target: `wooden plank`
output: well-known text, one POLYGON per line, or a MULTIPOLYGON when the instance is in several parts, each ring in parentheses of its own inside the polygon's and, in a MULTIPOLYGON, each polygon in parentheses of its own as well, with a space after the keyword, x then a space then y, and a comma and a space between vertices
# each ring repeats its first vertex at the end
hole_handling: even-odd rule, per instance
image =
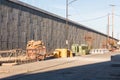
MULTIPOLYGON (((2 3, 0 0, 0 12, 1 10, 0 15, 0 23, 1 24, 2 24, 2 6, 4 5, 1 5, 2 3)), ((0 27, 0 49, 1 51, 2 41, 1 30, 2 30, 1 25, 0 24, 0 27)))
POLYGON ((3 5, 4 10, 2 10, 2 17, 3 15, 2 20, 1 33, 2 39, 1 37, 2 42, 1 46, 2 44, 2 49, 6 49, 8 47, 7 44, 7 40, 8 32, 7 34, 8 30, 7 32, 8 28, 7 30, 8 26, 7 28, 8 18, 8 7, 4 6, 3 5), (4 43, 3 44, 3 42, 4 42, 4 43))
POLYGON ((30 38, 30 34, 31 28, 30 30, 31 26, 30 24, 31 24, 30 18, 31 16, 29 12, 27 12, 26 16, 27 14, 27 21, 26 22, 27 26, 26 29, 27 27, 26 36, 27 40, 25 41, 30 41, 31 39, 30 38))
POLYGON ((13 30, 14 32, 13 38, 14 46, 13 44, 14 48, 19 48, 18 43, 18 13, 19 11, 15 9, 14 8, 12 12, 13 24, 12 24, 14 28, 13 30))
POLYGON ((38 30, 37 31, 38 35, 37 33, 38 37, 38 40, 41 40, 41 27, 42 17, 38 16, 37 17, 37 24, 38 30))

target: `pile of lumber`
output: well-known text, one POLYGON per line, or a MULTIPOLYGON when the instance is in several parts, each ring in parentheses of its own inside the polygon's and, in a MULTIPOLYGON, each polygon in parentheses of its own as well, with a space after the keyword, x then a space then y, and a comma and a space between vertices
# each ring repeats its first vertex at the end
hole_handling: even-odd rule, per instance
POLYGON ((34 49, 45 48, 45 47, 43 42, 39 40, 38 41, 30 40, 32 41, 28 41, 27 45, 27 49, 34 49))
POLYGON ((39 40, 38 41, 30 40, 32 41, 28 41, 26 49, 27 51, 27 57, 30 59, 34 59, 39 58, 39 55, 43 55, 43 57, 46 53, 46 49, 45 46, 43 42, 39 40))

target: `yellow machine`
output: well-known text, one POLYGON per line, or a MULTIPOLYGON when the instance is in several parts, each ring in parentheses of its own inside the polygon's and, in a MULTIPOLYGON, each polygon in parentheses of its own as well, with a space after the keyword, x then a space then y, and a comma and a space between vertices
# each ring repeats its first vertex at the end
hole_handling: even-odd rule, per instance
POLYGON ((67 49, 55 49, 54 53, 53 51, 54 57, 59 58, 60 58, 73 57, 72 53, 73 52, 67 49))

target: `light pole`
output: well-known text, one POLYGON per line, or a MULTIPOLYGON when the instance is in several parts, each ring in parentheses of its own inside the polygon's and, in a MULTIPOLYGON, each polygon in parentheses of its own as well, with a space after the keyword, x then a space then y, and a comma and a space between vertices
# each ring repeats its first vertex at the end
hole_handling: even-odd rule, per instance
POLYGON ((69 0, 66 0, 66 26, 65 24, 66 28, 66 46, 67 50, 69 47, 68 34, 69 29, 68 22, 68 13, 69 7, 68 6, 72 3, 78 0, 72 0, 70 3, 69 0))

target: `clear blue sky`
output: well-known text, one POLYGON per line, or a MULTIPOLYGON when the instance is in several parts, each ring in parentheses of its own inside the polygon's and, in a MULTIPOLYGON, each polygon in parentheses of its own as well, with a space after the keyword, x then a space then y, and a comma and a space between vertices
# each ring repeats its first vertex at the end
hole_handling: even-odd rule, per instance
MULTIPOLYGON (((112 12, 112 6, 111 8, 110 4, 117 5, 114 8, 114 14, 115 12, 114 19, 114 37, 116 38, 120 38, 120 0, 76 0, 76 1, 69 5, 69 19, 73 21, 74 21, 86 26, 98 31, 106 34, 107 30, 106 31, 107 27, 107 23, 108 25, 107 20, 108 20, 107 18, 107 14, 112 12)), ((65 17, 66 11, 65 13, 66 9, 65 11, 66 5, 66 0, 19 0, 25 2, 32 5, 40 8, 50 12, 56 14, 60 16, 65 17)), ((111 33, 112 29, 111 31, 112 25, 111 27, 112 23, 112 18, 110 14, 110 36, 112 32, 111 33)), ((74 0, 69 0, 69 2, 73 1, 74 0)))

